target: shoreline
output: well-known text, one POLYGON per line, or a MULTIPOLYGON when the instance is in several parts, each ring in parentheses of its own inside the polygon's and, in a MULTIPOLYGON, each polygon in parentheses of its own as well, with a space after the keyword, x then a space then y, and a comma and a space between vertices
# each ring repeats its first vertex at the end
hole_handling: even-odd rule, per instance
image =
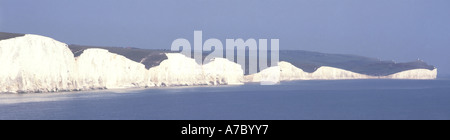
POLYGON ((110 52, 104 49, 92 48, 84 50, 80 56, 76 57, 66 44, 45 36, 26 34, 26 35, 5 40, 0 40, 0 53, 2 52, 0 59, 0 66, 4 68, 0 73, 0 93, 11 93, 15 94, 30 93, 42 93, 88 91, 107 89, 131 89, 138 88, 142 89, 155 87, 157 88, 210 86, 244 84, 248 82, 263 82, 278 83, 282 81, 305 80, 328 80, 373 79, 408 79, 412 80, 421 79, 437 79, 437 69, 432 70, 422 69, 412 69, 385 76, 373 76, 356 73, 351 71, 327 66, 319 67, 315 72, 309 73, 295 66, 288 62, 283 61, 279 62, 279 66, 268 68, 254 74, 244 76, 244 72, 241 65, 226 59, 216 59, 204 65, 199 65, 195 60, 180 53, 168 53, 162 54, 168 57, 158 65, 148 69, 142 64, 134 61, 122 55, 110 52), (270 80, 274 77, 280 79, 270 80), (275 75, 277 73, 281 74, 279 76, 275 75))
MULTIPOLYGON (((162 90, 179 89, 200 88, 211 88, 224 87, 222 88, 231 87, 235 87, 249 85, 268 86, 272 86, 270 85, 260 85, 260 82, 245 82, 241 84, 227 85, 204 85, 182 86, 177 86, 155 87, 134 87, 114 88, 110 88, 83 90, 62 91, 50 92, 19 92, 21 93, 15 92, 0 92, 0 97, 10 95, 24 95, 33 94, 37 95, 42 94, 69 94, 73 93, 94 92, 110 92, 121 93, 118 91, 122 91, 125 93, 129 93, 129 91, 153 90, 162 90)), ((363 81, 368 80, 384 80, 405 81, 433 81, 446 80, 450 80, 450 77, 445 78, 444 76, 443 78, 431 79, 395 79, 383 78, 361 79, 321 79, 299 80, 283 80, 275 84, 275 85, 279 85, 285 82, 297 82, 304 81, 302 82, 315 81, 346 81, 359 80, 363 81)))

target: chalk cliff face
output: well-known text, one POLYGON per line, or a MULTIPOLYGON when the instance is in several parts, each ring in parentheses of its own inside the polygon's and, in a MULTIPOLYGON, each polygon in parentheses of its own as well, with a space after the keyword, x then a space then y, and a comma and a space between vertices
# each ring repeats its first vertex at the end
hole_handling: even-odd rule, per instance
POLYGON ((105 88, 109 89, 114 88, 137 87, 146 87, 146 79, 147 71, 144 65, 133 61, 128 59, 123 56, 108 52, 107 50, 101 49, 86 49, 80 56, 76 58, 78 74, 78 78, 79 88, 86 89, 105 88))
POLYGON ((243 71, 239 65, 222 58, 217 58, 211 62, 202 66, 196 63, 194 59, 190 58, 178 53, 166 53, 168 59, 163 61, 160 65, 149 69, 149 86, 178 86, 201 85, 216 85, 237 84, 241 84, 243 81, 243 71))
POLYGON ((72 89, 77 89, 75 66, 76 68, 75 60, 70 50, 68 49, 66 44, 60 42, 47 37, 35 35, 27 35, 19 37, 13 38, 0 41, 0 92, 48 92, 72 89))
POLYGON ((80 90, 121 88, 138 87, 171 86, 216 85, 244 84, 242 82, 259 82, 263 81, 272 83, 287 80, 328 80, 351 79, 436 79, 437 75, 437 69, 432 70, 424 69, 415 69, 401 72, 386 76, 370 76, 336 68, 323 66, 312 73, 305 72, 288 62, 280 62, 278 66, 268 68, 256 74, 245 76, 245 79, 240 65, 223 58, 215 58, 205 65, 200 65, 196 63, 194 59, 190 58, 178 53, 169 53, 158 55, 158 63, 150 63, 152 64, 160 64, 149 69, 141 63, 131 60, 124 56, 109 52, 108 50, 87 48, 76 58, 67 46, 68 45, 50 38, 37 35, 26 35, 10 37, 0 41, 0 93, 7 92, 50 92, 80 90), (167 57, 167 59, 160 59, 167 57))
POLYGON ((188 58, 181 54, 175 53, 166 53, 168 59, 164 60, 160 65, 147 70, 143 64, 131 60, 125 57, 108 51, 103 49, 86 49, 80 56, 75 57, 65 44, 47 37, 35 35, 26 35, 0 41, 0 92, 49 92, 78 90, 122 88, 137 87, 160 86, 178 86, 201 85, 213 85, 242 84, 243 80, 243 71, 239 65, 222 58, 218 58, 203 66, 196 63, 194 59, 188 58))
POLYGON ((243 71, 240 64, 235 63, 230 61, 224 58, 214 58, 212 61, 204 65, 203 66, 203 72, 205 76, 204 77, 208 80, 210 84, 215 85, 236 85, 243 84, 244 80, 243 78, 244 76, 243 71))
POLYGON ((309 73, 302 70, 287 62, 278 62, 278 66, 274 67, 268 68, 258 73, 251 75, 245 77, 247 82, 277 82, 281 81, 302 80, 334 80, 357 79, 436 79, 437 75, 437 69, 432 70, 422 69, 418 69, 410 70, 402 72, 387 76, 371 76, 357 73, 341 69, 330 67, 323 66, 319 68, 313 73, 309 73), (278 79, 276 77, 279 75, 278 79))
POLYGON ((386 76, 405 71, 417 69, 425 69, 432 70, 436 68, 420 60, 409 62, 396 62, 392 60, 384 60, 355 55, 337 54, 323 53, 306 51, 298 50, 291 50, 287 51, 280 50, 280 61, 288 62, 306 72, 311 73, 315 72, 319 68, 325 66, 337 68, 361 74, 373 76, 386 76))
POLYGON ((401 72, 387 76, 383 77, 380 78, 391 79, 420 79, 424 80, 431 79, 436 79, 437 77, 437 69, 432 70, 424 69, 413 69, 415 70, 410 70, 401 72))
POLYGON ((372 79, 376 77, 369 76, 348 71, 336 68, 330 67, 322 67, 318 68, 315 72, 311 73, 306 72, 301 69, 296 67, 290 63, 282 61, 278 63, 278 66, 269 68, 262 71, 256 74, 245 77, 248 82, 259 82, 263 81, 270 82, 286 81, 297 80, 333 80, 354 79, 372 79), (278 73, 280 78, 276 78, 278 73))
POLYGON ((188 58, 184 55, 173 53, 169 53, 165 55, 169 58, 161 62, 160 65, 149 69, 149 85, 158 86, 177 86, 200 85, 205 85, 208 83, 203 76, 202 69, 200 65, 196 63, 194 59, 188 58))
POLYGON ((280 61, 279 66, 281 70, 281 80, 328 80, 349 79, 365 79, 374 78, 369 76, 352 72, 346 70, 330 67, 325 67, 325 66, 318 68, 315 72, 311 73, 304 72, 303 70, 298 68, 287 62, 281 62, 280 61))

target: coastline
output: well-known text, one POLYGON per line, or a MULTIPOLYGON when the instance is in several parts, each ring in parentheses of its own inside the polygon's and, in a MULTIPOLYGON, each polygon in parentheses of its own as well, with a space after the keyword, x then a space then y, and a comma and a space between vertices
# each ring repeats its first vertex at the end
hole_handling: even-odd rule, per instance
POLYGON ((311 73, 306 72, 288 62, 281 61, 278 68, 276 67, 267 68, 258 73, 251 75, 244 75, 241 65, 235 63, 226 59, 218 58, 204 65, 197 64, 194 59, 185 56, 179 53, 164 53, 168 58, 156 66, 148 69, 142 64, 131 60, 121 55, 109 52, 108 50, 95 48, 84 50, 80 56, 75 57, 66 44, 45 36, 25 34, 25 35, 0 41, 0 53, 3 53, 0 59, 0 66, 7 69, 0 71, 0 93, 29 93, 56 92, 89 91, 103 89, 127 89, 153 87, 161 88, 176 87, 212 86, 231 85, 242 85, 248 82, 263 82, 267 79, 275 74, 278 69, 280 72, 280 78, 269 82, 276 83, 283 81, 308 80, 335 80, 358 79, 412 79, 410 80, 423 79, 428 80, 437 78, 437 69, 432 70, 422 69, 413 69, 386 76, 373 76, 361 74, 346 70, 332 67, 323 66, 311 73))

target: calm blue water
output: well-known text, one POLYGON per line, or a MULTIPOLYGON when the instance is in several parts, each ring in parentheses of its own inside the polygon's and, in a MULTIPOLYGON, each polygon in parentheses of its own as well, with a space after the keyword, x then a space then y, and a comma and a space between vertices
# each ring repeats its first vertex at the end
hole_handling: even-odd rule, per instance
POLYGON ((347 80, 345 81, 307 81, 285 82, 279 85, 271 86, 262 86, 255 84, 250 84, 239 86, 202 87, 180 88, 170 88, 98 91, 62 93, 28 94, 15 95, 15 94, 0 95, 0 119, 208 119, 251 119, 283 119, 397 119, 450 119, 450 80, 347 80))

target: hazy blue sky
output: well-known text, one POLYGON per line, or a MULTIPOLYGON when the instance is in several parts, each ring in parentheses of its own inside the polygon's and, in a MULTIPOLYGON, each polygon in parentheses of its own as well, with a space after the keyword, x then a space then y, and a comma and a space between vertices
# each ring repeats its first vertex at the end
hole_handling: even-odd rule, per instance
POLYGON ((203 30, 203 38, 217 38, 223 41, 227 38, 276 38, 280 39, 280 48, 306 50, 333 53, 355 54, 379 58, 384 60, 413 61, 419 58, 438 67, 441 74, 450 74, 449 54, 450 46, 450 0, 0 0, 0 31, 38 34, 52 37, 63 42, 79 44, 111 46, 170 49, 171 42, 178 38, 187 38, 193 43, 193 30, 203 30))

